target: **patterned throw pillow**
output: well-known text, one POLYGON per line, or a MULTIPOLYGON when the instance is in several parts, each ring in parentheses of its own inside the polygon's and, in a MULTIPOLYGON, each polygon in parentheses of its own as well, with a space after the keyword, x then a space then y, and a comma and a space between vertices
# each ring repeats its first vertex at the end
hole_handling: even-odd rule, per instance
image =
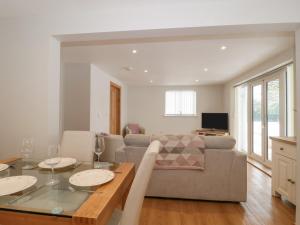
POLYGON ((139 134, 140 132, 140 128, 138 124, 129 124, 128 123, 127 128, 129 132, 127 133, 132 134, 139 134))

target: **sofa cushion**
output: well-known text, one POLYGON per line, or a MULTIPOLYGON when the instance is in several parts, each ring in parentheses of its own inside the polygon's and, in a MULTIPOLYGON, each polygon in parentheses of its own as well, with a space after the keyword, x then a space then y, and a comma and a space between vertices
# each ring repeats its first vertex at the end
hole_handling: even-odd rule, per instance
POLYGON ((168 134, 164 135, 153 135, 152 134, 151 141, 156 140, 160 141, 161 145, 160 147, 161 151, 161 153, 186 153, 191 150, 194 149, 199 150, 197 151, 205 149, 205 143, 202 136, 197 135, 193 134, 177 135, 173 135, 168 134))
POLYGON ((144 147, 148 147, 150 144, 150 137, 149 135, 139 134, 129 134, 125 136, 124 141, 125 145, 128 146, 144 147))
POLYGON ((236 141, 233 137, 229 136, 203 136, 205 142, 206 148, 207 149, 233 149, 236 143, 236 141))
MULTIPOLYGON (((203 136, 203 139, 205 143, 205 149, 229 149, 229 150, 233 149, 236 143, 236 141, 233 137, 229 136, 203 136)), ((124 141, 125 145, 128 146, 144 147, 148 147, 149 146, 151 141, 151 137, 150 135, 138 134, 129 134, 125 136, 124 141)))

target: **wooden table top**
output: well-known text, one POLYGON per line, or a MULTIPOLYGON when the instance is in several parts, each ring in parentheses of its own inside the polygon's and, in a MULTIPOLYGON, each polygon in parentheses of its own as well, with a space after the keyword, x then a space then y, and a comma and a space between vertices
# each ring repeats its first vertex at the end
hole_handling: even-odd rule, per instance
MULTIPOLYGON (((115 208, 124 203, 125 201, 135 175, 134 163, 121 163, 115 171, 115 178, 110 182, 101 186, 95 191, 96 193, 91 194, 88 198, 73 215, 72 217, 64 217, 53 215, 43 215, 13 211, 0 210, 0 224, 11 225, 41 225, 39 224, 48 225, 85 225, 102 225, 107 224, 115 208)), ((10 164, 21 158, 12 158, 7 160, 0 160, 1 163, 6 163, 10 164)))
POLYGON ((122 163, 117 170, 116 176, 113 181, 98 188, 96 192, 101 192, 101 194, 95 194, 91 195, 89 199, 77 210, 73 216, 73 224, 93 224, 102 225, 106 224, 109 220, 115 208, 122 200, 123 195, 128 191, 128 187, 130 187, 132 182, 134 178, 134 164, 130 163, 122 163))

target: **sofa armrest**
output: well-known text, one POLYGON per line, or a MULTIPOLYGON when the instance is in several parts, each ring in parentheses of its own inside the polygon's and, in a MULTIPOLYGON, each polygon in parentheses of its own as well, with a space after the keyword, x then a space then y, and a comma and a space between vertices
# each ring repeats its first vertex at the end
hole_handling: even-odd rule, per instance
POLYGON ((104 137, 105 146, 105 150, 102 155, 101 158, 101 160, 112 162, 114 162, 116 161, 115 157, 115 153, 120 147, 124 145, 124 141, 122 136, 120 135, 109 135, 104 137))
POLYGON ((206 160, 205 161, 205 170, 203 171, 206 175, 206 177, 210 182, 215 193, 227 193, 227 198, 223 200, 229 199, 236 201, 245 201, 247 196, 247 167, 246 154, 238 152, 234 150, 214 149, 208 149, 205 153, 206 160))
POLYGON ((116 152, 116 161, 119 162, 131 162, 135 164, 136 169, 137 169, 147 149, 147 147, 143 147, 127 146, 123 145, 125 146, 120 147, 116 152))
POLYGON ((127 160, 125 152, 123 148, 125 147, 123 146, 121 147, 119 147, 115 153, 115 161, 118 163, 127 162, 127 160))
POLYGON ((232 163, 232 167, 230 175, 230 197, 240 199, 240 201, 245 202, 247 199, 247 155, 244 153, 236 151, 234 151, 235 155, 235 156, 232 163))

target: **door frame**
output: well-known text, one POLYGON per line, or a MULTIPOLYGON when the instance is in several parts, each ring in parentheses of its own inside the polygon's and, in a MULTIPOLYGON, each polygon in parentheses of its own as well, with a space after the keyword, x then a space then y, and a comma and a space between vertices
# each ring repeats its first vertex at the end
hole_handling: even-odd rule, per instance
POLYGON ((272 161, 268 160, 267 156, 268 152, 268 132, 267 121, 268 123, 267 114, 267 83, 273 80, 279 79, 280 85, 279 93, 280 109, 280 136, 284 136, 286 132, 286 73, 286 68, 279 70, 268 76, 263 77, 255 80, 249 84, 249 112, 248 110, 249 118, 249 149, 248 156, 270 168, 272 167, 272 161), (253 87, 259 84, 262 84, 262 124, 263 122, 262 129, 262 156, 255 154, 253 150, 253 120, 252 122, 253 114, 253 103, 252 105, 253 97, 253 87))
POLYGON ((262 155, 260 156, 254 153, 253 146, 253 87, 259 85, 261 85, 262 89, 261 90, 262 95, 261 98, 261 110, 262 116, 261 120, 262 124, 262 128, 261 131, 263 135, 265 131, 264 124, 265 124, 264 109, 264 103, 263 105, 264 97, 264 83, 262 79, 261 79, 253 81, 249 85, 249 109, 248 113, 249 117, 249 148, 249 157, 254 159, 262 163, 264 162, 264 141, 265 141, 263 137, 262 138, 261 149, 262 147, 262 155))
POLYGON ((110 106, 109 108, 110 112, 109 129, 111 134, 112 132, 112 97, 111 92, 112 88, 115 88, 119 90, 119 100, 120 98, 118 105, 119 103, 119 111, 118 115, 119 119, 118 121, 119 131, 116 133, 120 135, 121 133, 121 110, 122 94, 121 96, 122 87, 119 85, 111 81, 110 82, 110 106))
POLYGON ((279 120, 280 126, 279 135, 281 136, 285 136, 286 130, 286 78, 286 69, 281 73, 283 74, 279 74, 280 70, 274 74, 266 77, 264 80, 264 98, 265 104, 264 113, 266 121, 265 122, 265 130, 264 137, 265 141, 264 145, 265 151, 265 165, 269 167, 272 167, 272 161, 268 159, 268 124, 267 126, 268 118, 267 119, 268 111, 267 106, 268 102, 267 87, 268 82, 278 79, 279 81, 279 120))

